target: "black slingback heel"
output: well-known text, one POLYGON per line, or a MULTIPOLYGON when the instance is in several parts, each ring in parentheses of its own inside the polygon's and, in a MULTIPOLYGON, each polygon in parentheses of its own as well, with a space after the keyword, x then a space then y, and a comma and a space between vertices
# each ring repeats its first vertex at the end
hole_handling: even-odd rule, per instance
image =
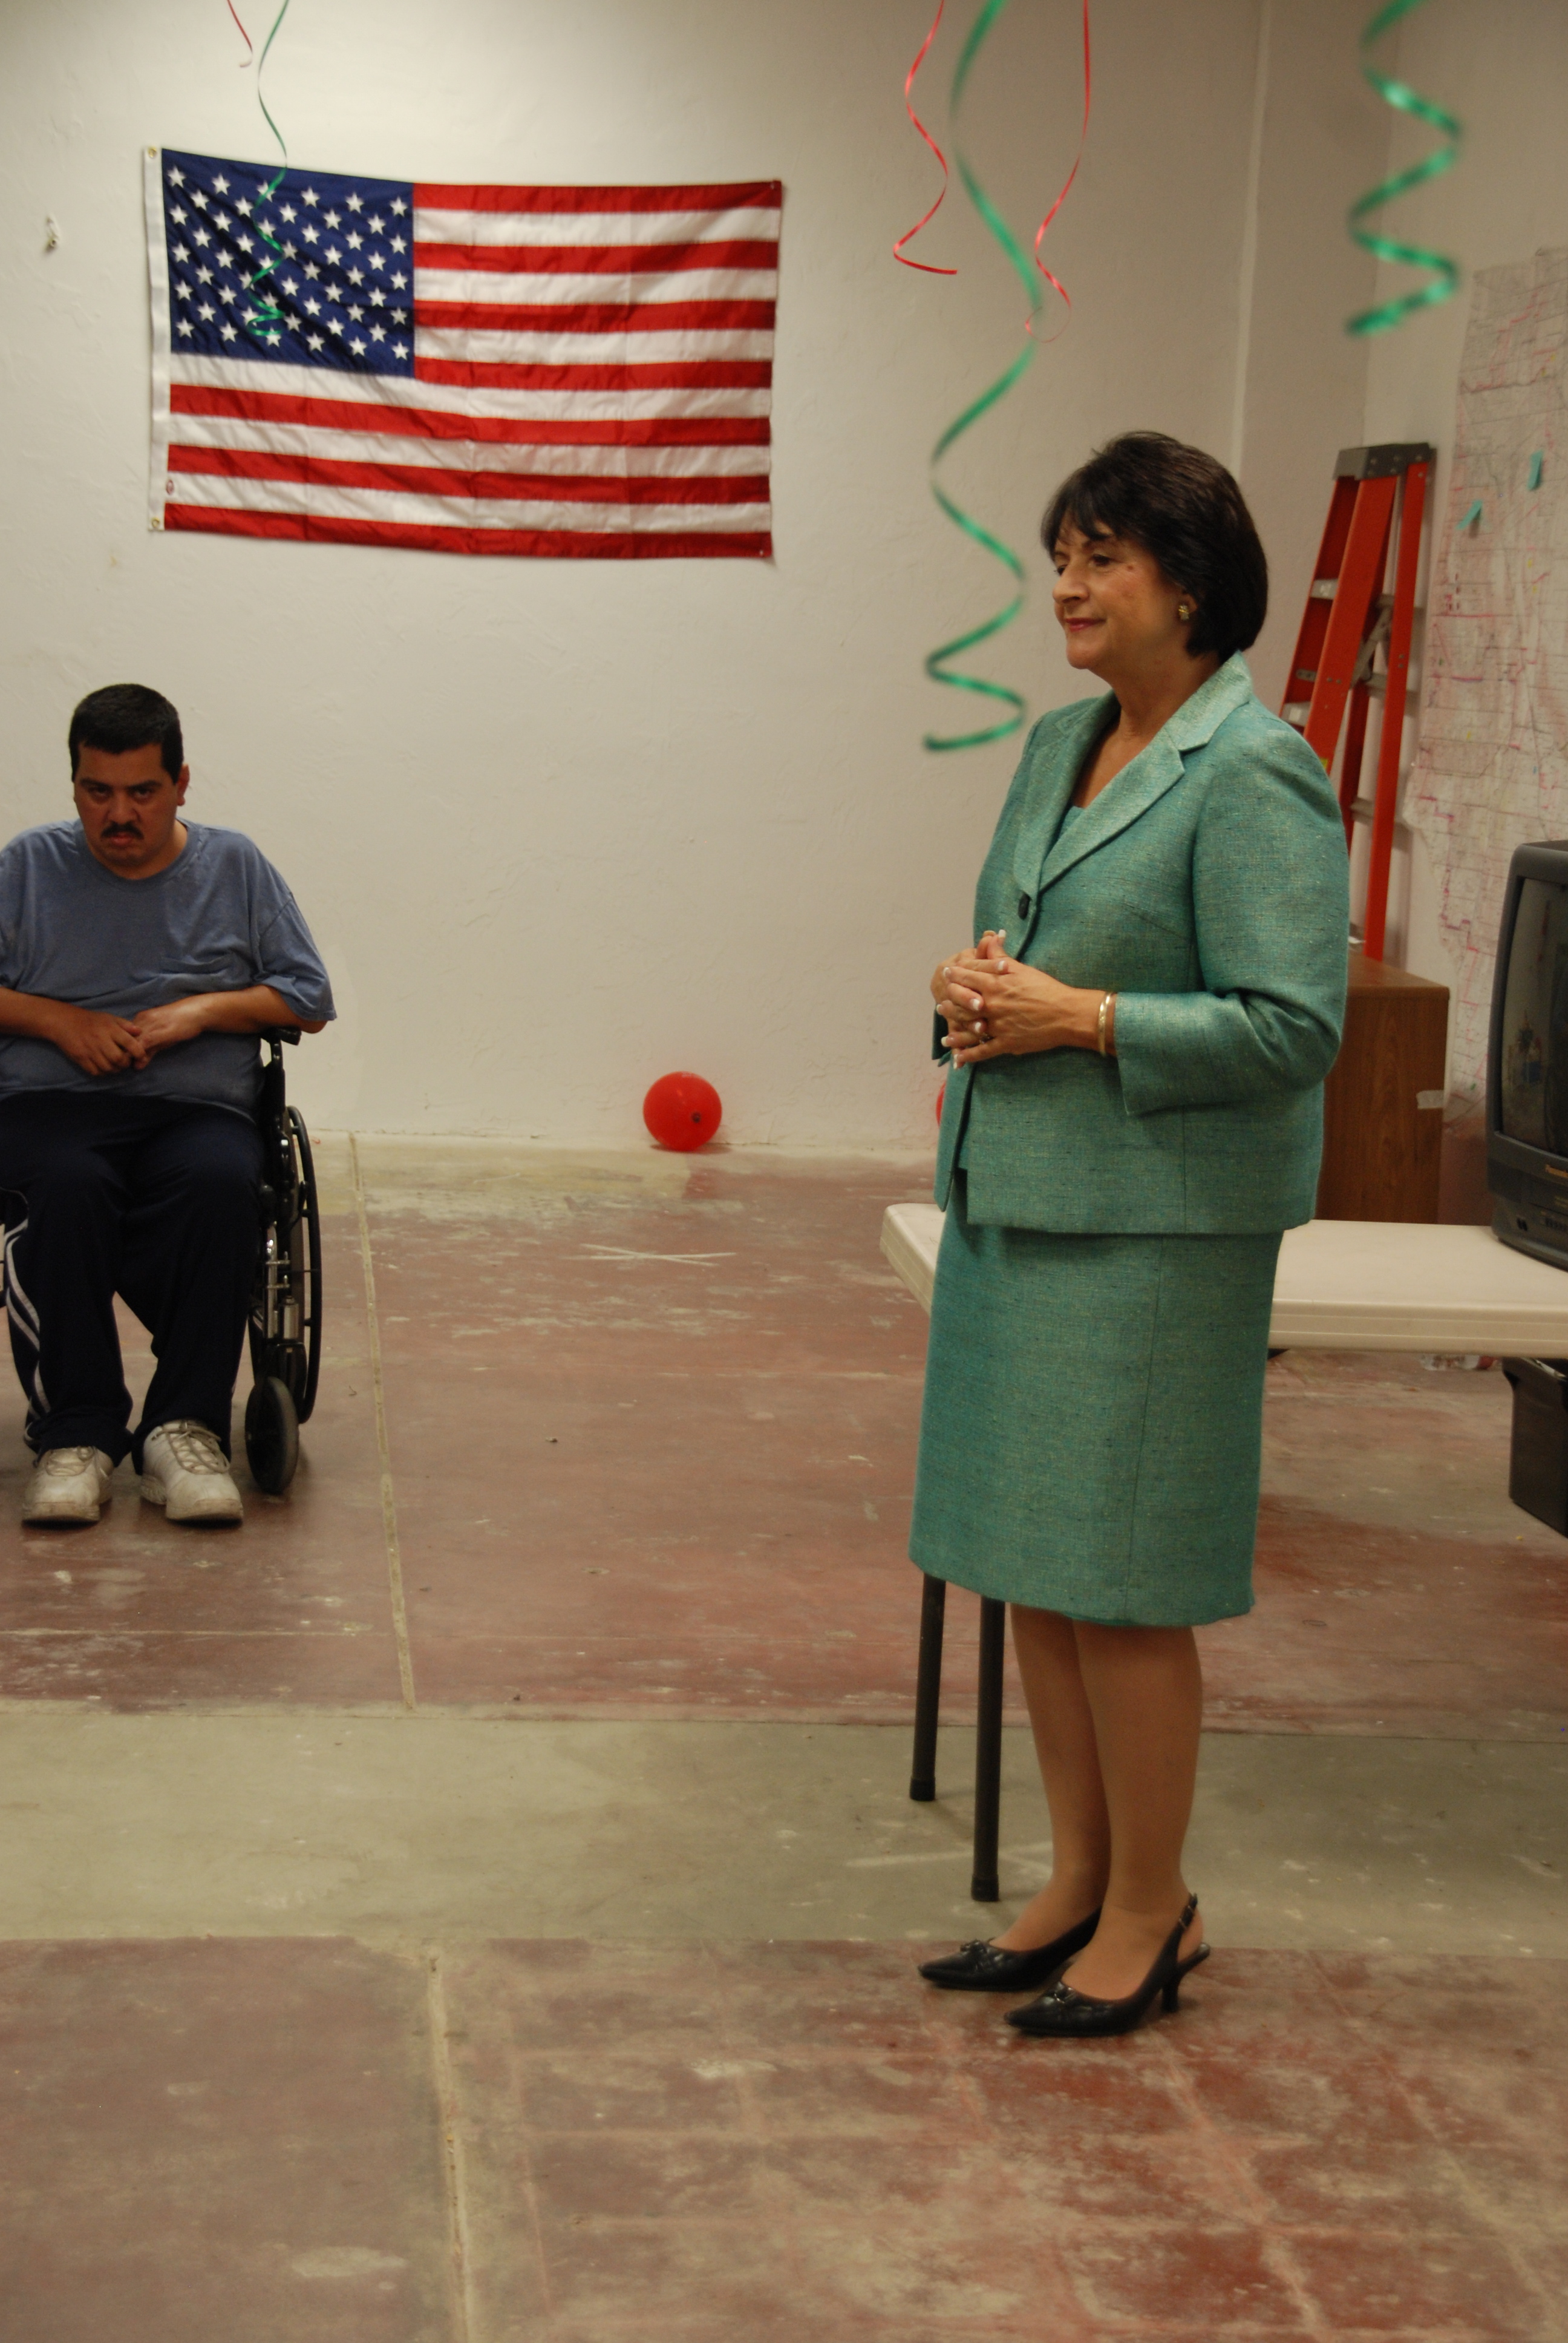
POLYGON ((1164 2014, 1177 2010, 1181 1981, 1210 1956, 1210 1946, 1204 1942, 1183 1959, 1180 1954, 1181 1942, 1199 1906, 1196 1895, 1190 1897, 1181 1916, 1140 1986, 1129 1996, 1105 2000, 1079 1993, 1063 1979, 1032 2003, 1007 2013, 1008 2022, 1033 2037, 1087 2038, 1123 2034, 1136 2026, 1157 1996, 1161 1996, 1164 2014))
POLYGON ((1088 1918, 1044 1946, 1022 1950, 1005 1949, 987 1940, 975 1940, 961 1946, 959 1952, 921 1965, 919 1973, 924 1979, 944 1989, 1002 1993, 1026 1991, 1048 1982, 1072 1956, 1088 1946, 1101 1917, 1097 1908, 1088 1918))

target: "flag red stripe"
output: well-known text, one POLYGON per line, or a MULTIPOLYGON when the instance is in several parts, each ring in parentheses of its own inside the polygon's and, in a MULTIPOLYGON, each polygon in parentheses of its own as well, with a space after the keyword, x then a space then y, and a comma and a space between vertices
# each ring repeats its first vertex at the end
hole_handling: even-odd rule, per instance
POLYGON ((513 273, 580 275, 668 272, 709 269, 773 270, 778 266, 778 242, 729 240, 658 245, 552 246, 505 246, 416 241, 412 251, 416 267, 513 273))
POLYGON ((415 207, 494 213, 509 212, 535 214, 643 213, 729 210, 746 208, 777 209, 782 201, 780 181, 746 184, 642 187, 529 187, 415 183, 415 207))
MULTIPOLYGON (((185 364, 155 299, 155 396, 165 403, 156 436, 155 519, 169 529, 259 539, 402 547, 453 553, 609 559, 763 558, 771 555, 768 457, 782 187, 770 180, 668 186, 541 187, 417 182, 399 203, 409 283, 399 312, 367 317, 377 349, 390 351, 387 317, 404 316, 397 374, 346 379, 275 346, 276 373, 242 346, 232 371, 206 335, 185 364)), ((202 297, 182 280, 170 297, 196 304, 202 297)))
POLYGON ((769 387, 772 367, 769 360, 712 360, 625 365, 579 363, 564 365, 437 359, 416 356, 413 371, 415 379, 477 388, 591 389, 612 390, 721 387, 769 387))
POLYGON ((487 529, 367 521, 252 512, 170 503, 165 507, 165 529, 235 535, 239 537, 380 545, 457 553, 581 558, 768 558, 771 552, 771 537, 766 532, 649 532, 646 534, 487 529))
POLYGON ((719 476, 668 478, 658 476, 505 473, 442 467, 381 464, 260 450, 196 447, 175 443, 167 449, 169 472, 333 487, 510 501, 569 502, 658 506, 684 505, 767 504, 769 486, 766 476, 719 476))
POLYGON ((172 412, 307 426, 397 437, 498 444, 650 446, 768 445, 771 430, 768 417, 616 419, 585 422, 473 417, 445 411, 177 384, 171 386, 172 412))
POLYGON ((664 303, 472 304, 416 300, 413 312, 415 325, 431 329, 599 333, 652 332, 687 330, 773 330, 777 305, 771 301, 720 300, 664 303))

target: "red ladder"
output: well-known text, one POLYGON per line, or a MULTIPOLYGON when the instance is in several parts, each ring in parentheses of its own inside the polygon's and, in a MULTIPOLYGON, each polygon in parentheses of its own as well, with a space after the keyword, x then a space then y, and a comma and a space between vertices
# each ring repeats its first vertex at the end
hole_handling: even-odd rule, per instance
POLYGON ((1332 769, 1347 700, 1351 703, 1339 791, 1349 846, 1356 820, 1371 816, 1372 833, 1362 950, 1367 959, 1382 961, 1422 518, 1435 450, 1425 443, 1393 443, 1343 450, 1337 458, 1330 506, 1281 712, 1305 738, 1329 771, 1332 769), (1383 708, 1374 798, 1369 805, 1359 794, 1369 702, 1382 698, 1383 708), (1392 538, 1394 545, 1392 593, 1384 592, 1392 538), (1373 664, 1380 646, 1384 652, 1384 670, 1373 664))

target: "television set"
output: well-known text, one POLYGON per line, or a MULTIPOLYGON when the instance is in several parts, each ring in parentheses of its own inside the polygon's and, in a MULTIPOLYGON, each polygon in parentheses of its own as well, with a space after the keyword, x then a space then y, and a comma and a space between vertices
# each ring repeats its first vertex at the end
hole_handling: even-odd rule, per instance
POLYGON ((1510 863, 1493 982, 1487 1078, 1487 1172, 1495 1233, 1505 1242, 1553 1265, 1568 1270, 1568 840, 1519 847, 1510 863))

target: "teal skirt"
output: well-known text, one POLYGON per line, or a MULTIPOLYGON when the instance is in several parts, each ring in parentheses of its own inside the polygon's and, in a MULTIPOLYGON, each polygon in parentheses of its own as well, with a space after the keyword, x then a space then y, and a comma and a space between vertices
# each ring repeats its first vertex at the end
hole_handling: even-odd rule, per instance
POLYGON ((923 1571, 982 1594, 1106 1624, 1199 1625, 1249 1611, 1259 1492, 1262 1388, 1279 1234, 1228 1236, 1081 1235, 969 1224, 963 1172, 956 1175, 935 1280, 910 1554, 923 1571))

